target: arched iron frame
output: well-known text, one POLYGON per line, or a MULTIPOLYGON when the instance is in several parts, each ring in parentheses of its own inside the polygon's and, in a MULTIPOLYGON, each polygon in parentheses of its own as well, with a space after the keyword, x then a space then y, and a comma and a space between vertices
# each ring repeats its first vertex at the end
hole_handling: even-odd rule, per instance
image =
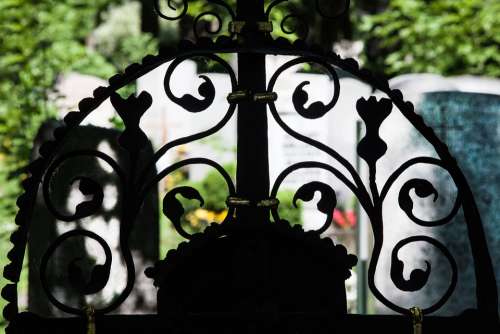
MULTIPOLYGON (((56 307, 77 317, 64 319, 47 319, 28 312, 18 312, 17 283, 20 278, 35 201, 40 189, 43 193, 47 206, 57 219, 70 221, 91 215, 102 203, 102 188, 89 178, 79 178, 81 191, 94 198, 77 207, 76 214, 69 216, 62 215, 51 205, 49 183, 55 169, 67 160, 77 156, 94 156, 110 165, 124 184, 126 205, 120 231, 120 245, 127 267, 127 285, 123 292, 106 307, 95 311, 100 330, 117 330, 126 333, 145 329, 148 333, 163 330, 218 330, 220 319, 235 319, 234 331, 241 329, 241 321, 254 323, 269 320, 270 314, 172 314, 169 321, 156 315, 107 315, 126 299, 134 284, 134 265, 127 241, 142 200, 149 189, 171 172, 189 164, 205 164, 217 170, 227 182, 229 214, 217 233, 227 233, 235 223, 233 218, 236 208, 239 222, 260 221, 270 224, 269 215, 276 222, 280 221, 275 197, 281 183, 288 174, 301 168, 320 168, 330 172, 351 189, 370 218, 374 239, 374 247, 368 273, 369 287, 377 299, 401 316, 379 316, 347 315, 333 319, 327 314, 301 314, 299 323, 295 323, 297 315, 273 314, 272 318, 290 321, 300 329, 304 319, 323 324, 323 330, 360 330, 364 328, 378 328, 396 332, 407 331, 411 311, 392 302, 378 290, 374 278, 384 238, 383 231, 382 204, 389 190, 398 177, 412 166, 425 164, 437 166, 447 171, 457 186, 457 199, 448 217, 434 221, 424 221, 413 215, 411 199, 407 195, 412 188, 423 197, 438 194, 430 182, 422 179, 413 179, 405 183, 399 193, 399 204, 415 224, 430 227, 446 224, 463 208, 474 262, 477 288, 477 308, 451 318, 430 315, 444 305, 454 291, 458 273, 452 254, 438 241, 428 236, 411 236, 399 242, 392 251, 392 268, 400 264, 396 253, 411 242, 427 242, 440 250, 450 262, 452 277, 449 288, 435 304, 423 310, 429 331, 474 329, 478 322, 485 326, 498 326, 498 299, 495 278, 479 213, 470 188, 462 172, 446 146, 415 112, 412 103, 405 101, 401 92, 390 88, 388 81, 360 68, 355 60, 342 58, 333 52, 317 46, 309 46, 301 38, 292 43, 288 39, 271 37, 272 25, 269 21, 271 10, 285 0, 275 0, 265 9, 262 0, 238 1, 236 14, 223 0, 206 0, 227 11, 232 19, 229 36, 220 36, 214 39, 198 36, 197 25, 202 16, 212 15, 221 23, 220 16, 214 12, 201 13, 195 20, 196 42, 182 41, 177 48, 165 50, 156 56, 146 56, 140 64, 131 64, 124 72, 109 78, 109 86, 96 88, 92 96, 79 102, 79 111, 70 112, 64 119, 64 125, 54 131, 55 140, 44 144, 40 149, 40 157, 28 166, 29 177, 23 181, 24 194, 18 199, 19 212, 16 218, 17 229, 11 236, 13 247, 7 255, 10 261, 3 274, 11 283, 3 288, 1 296, 9 302, 3 311, 11 333, 66 332, 76 327, 85 328, 86 311, 65 305, 53 297, 44 279, 45 267, 51 254, 63 241, 77 235, 95 239, 105 249, 106 263, 100 267, 103 273, 87 286, 88 292, 98 291, 106 285, 109 274, 110 251, 103 239, 91 231, 77 230, 61 235, 49 248, 42 261, 41 280, 49 299, 56 307), (216 89, 208 77, 200 76, 205 81, 198 87, 202 100, 189 95, 178 97, 171 92, 169 80, 174 70, 182 61, 196 57, 205 57, 220 63, 230 76, 232 91, 228 97, 229 106, 225 115, 216 125, 205 131, 170 142, 156 152, 149 167, 170 149, 208 136, 219 131, 236 113, 238 117, 238 173, 236 186, 225 170, 215 162, 204 158, 187 159, 171 165, 149 180, 144 179, 149 170, 132 170, 129 178, 111 157, 99 151, 78 151, 56 156, 65 140, 82 121, 109 98, 127 127, 120 138, 120 144, 129 152, 131 162, 138 155, 145 136, 139 126, 140 117, 151 105, 151 96, 146 92, 124 99, 117 94, 118 90, 165 63, 172 62, 165 76, 165 92, 170 99, 190 112, 202 112, 212 104, 216 89), (353 167, 332 148, 295 132, 280 118, 275 103, 277 95, 273 87, 281 73, 291 67, 303 63, 314 63, 321 66, 333 79, 333 99, 327 104, 316 102, 305 108, 308 97, 303 89, 308 83, 304 82, 295 89, 293 100, 296 111, 305 118, 317 119, 333 109, 337 101, 340 89, 336 68, 340 69, 366 82, 387 95, 388 99, 360 99, 356 107, 368 130, 358 146, 358 154, 368 164, 370 177, 368 188, 353 167), (379 128, 394 106, 435 149, 438 158, 418 157, 405 162, 388 179, 380 190, 376 182, 376 163, 385 153, 387 145, 378 135, 379 128), (269 186, 267 152, 267 111, 289 135, 328 154, 344 167, 347 174, 329 165, 312 161, 307 161, 291 166, 282 172, 273 186, 269 186), (264 55, 288 55, 298 57, 281 66, 266 82, 264 55), (239 55, 240 66, 238 75, 217 54, 233 53, 239 55), (265 148, 258 151, 249 151, 249 145, 265 148)), ((183 211, 174 197, 177 193, 189 198, 203 200, 193 188, 183 187, 171 190, 164 199, 165 213, 172 221, 179 234, 188 239, 194 238, 180 227, 179 218, 183 211)), ((303 200, 316 191, 321 192, 323 205, 318 204, 318 210, 328 213, 335 207, 335 192, 328 185, 315 182, 303 186, 295 196, 303 200)), ((397 287, 404 291, 417 291, 425 286, 429 272, 418 270, 421 277, 404 281, 401 268, 391 278, 397 287)), ((155 2, 161 18, 177 19, 186 14, 188 1, 184 0, 178 17, 167 17, 155 2)), ((287 34, 285 22, 297 17, 291 13, 280 22, 281 29, 287 34)), ((331 217, 327 215, 326 224, 316 232, 316 237, 328 227, 331 217)), ((320 0, 316 0, 317 9, 321 12, 320 0)), ((177 8, 172 1, 167 1, 171 8, 177 8)), ((210 34, 219 34, 221 26, 210 34)))

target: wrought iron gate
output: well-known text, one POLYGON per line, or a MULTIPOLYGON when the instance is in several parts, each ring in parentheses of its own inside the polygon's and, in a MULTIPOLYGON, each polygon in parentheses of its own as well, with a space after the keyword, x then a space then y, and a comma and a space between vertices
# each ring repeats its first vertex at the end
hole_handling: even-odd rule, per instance
MULTIPOLYGON (((353 59, 343 59, 331 51, 308 45, 300 39, 292 43, 285 38, 272 38, 273 25, 269 15, 285 0, 274 0, 266 8, 263 0, 237 0, 235 9, 222 0, 206 0, 225 10, 232 19, 228 35, 218 36, 215 40, 198 36, 195 42, 184 41, 175 49, 165 50, 157 56, 146 56, 140 64, 132 64, 125 71, 110 78, 108 87, 97 87, 92 97, 82 100, 77 111, 69 113, 64 119, 65 125, 54 132, 55 140, 44 144, 40 149, 41 157, 29 166, 30 177, 23 182, 25 192, 19 199, 18 229, 11 237, 14 246, 8 255, 10 262, 3 275, 12 282, 3 289, 2 295, 9 303, 4 310, 5 317, 10 323, 8 331, 14 333, 118 332, 272 332, 342 332, 367 330, 391 333, 410 333, 423 316, 426 332, 477 330, 478 326, 498 333, 498 304, 495 278, 480 219, 471 191, 460 169, 446 147, 415 112, 412 104, 405 101, 400 91, 390 89, 388 82, 359 67, 353 59), (68 222, 91 216, 101 208, 104 194, 101 186, 90 177, 75 175, 82 193, 92 198, 79 204, 72 215, 64 215, 53 204, 51 198, 51 180, 68 160, 79 156, 91 156, 109 165, 121 180, 123 188, 120 198, 124 203, 120 229, 120 248, 127 267, 127 283, 122 292, 103 308, 79 308, 61 302, 51 289, 45 274, 48 261, 57 248, 68 239, 79 236, 96 240, 106 253, 105 264, 95 266, 88 282, 80 287, 82 294, 93 294, 108 284, 111 259, 110 248, 97 233, 79 228, 64 234, 54 240, 43 256, 40 279, 49 300, 71 318, 45 318, 29 312, 18 312, 17 291, 30 225, 35 222, 33 207, 38 191, 42 193, 47 207, 58 220, 68 222), (452 274, 448 290, 432 305, 423 309, 408 309, 396 304, 381 293, 375 283, 375 272, 384 241, 382 207, 388 192, 398 177, 409 168, 418 165, 431 165, 447 170, 459 191, 452 211, 443 219, 428 221, 415 217, 409 192, 414 189, 420 198, 438 193, 429 181, 421 179, 408 180, 399 191, 399 205, 416 225, 431 227, 447 224, 461 208, 465 216, 474 260, 477 288, 477 308, 451 318, 431 315, 445 304, 455 289, 458 272, 453 255, 437 240, 427 236, 411 236, 399 242, 392 253, 413 242, 426 242, 441 251, 449 261, 452 274), (125 301, 134 287, 135 274, 134 259, 127 245, 144 197, 161 179, 180 168, 192 164, 207 165, 220 173, 227 183, 228 195, 227 199, 228 215, 222 224, 213 224, 202 233, 191 235, 183 229, 180 220, 184 210, 176 195, 204 202, 195 188, 181 187, 170 190, 163 200, 163 210, 179 234, 189 240, 145 272, 158 288, 158 315, 123 315, 109 314, 125 301), (336 203, 336 192, 328 185, 318 181, 305 184, 295 194, 296 199, 311 200, 317 191, 322 195, 317 208, 328 217, 320 230, 304 232, 301 227, 292 227, 279 217, 277 193, 284 178, 295 170, 318 167, 332 174, 350 189, 370 218, 374 239, 374 247, 368 273, 369 287, 376 298, 399 315, 383 316, 351 315, 346 312, 345 280, 356 263, 356 257, 347 253, 344 247, 319 236, 329 226, 336 203), (166 62, 171 62, 165 76, 164 87, 167 97, 190 113, 204 112, 213 102, 216 88, 207 76, 198 88, 202 100, 190 95, 176 96, 169 87, 172 73, 182 61, 195 57, 204 57, 218 63, 230 75, 232 91, 227 97, 228 108, 223 118, 211 129, 167 143, 155 153, 153 159, 143 166, 138 165, 138 156, 147 138, 139 126, 140 119, 152 104, 152 97, 147 91, 123 100, 116 91, 166 62), (330 147, 296 132, 280 117, 275 103, 279 93, 275 89, 276 81, 285 70, 304 63, 318 64, 332 79, 333 98, 327 103, 315 102, 306 107, 308 96, 304 89, 308 82, 303 82, 294 91, 293 102, 296 112, 306 119, 318 119, 334 109, 340 95, 339 69, 369 83, 386 94, 386 98, 359 99, 356 108, 366 127, 366 134, 358 144, 358 155, 368 165, 369 179, 366 183, 348 160, 330 147), (129 154, 129 162, 123 167, 102 151, 83 150, 57 155, 65 141, 87 116, 109 98, 126 126, 118 141, 129 154), (379 135, 380 126, 391 113, 400 112, 435 149, 439 158, 421 157, 405 162, 387 179, 381 188, 377 182, 377 161, 385 155, 388 146, 379 135), (182 160, 151 176, 151 170, 162 156, 174 147, 204 138, 218 132, 233 116, 238 119, 236 186, 226 171, 216 162, 202 157, 182 160), (327 154, 341 165, 342 169, 315 161, 305 161, 288 167, 271 186, 269 177, 267 117, 271 116, 288 135, 327 154), (267 82, 265 56, 275 54, 297 57, 278 68, 267 82), (232 52, 238 55, 238 73, 218 55, 232 52), (211 277, 207 286, 199 288, 194 277, 211 277), (293 271, 297 281, 287 280, 285 275, 293 271)), ((403 263, 393 256, 390 278, 401 291, 418 291, 427 284, 430 270, 414 270, 409 280, 403 278, 403 263)), ((178 17, 168 17, 155 2, 159 16, 171 20, 179 19, 187 12, 189 1, 183 0, 178 17)), ((295 16, 291 15, 278 22, 284 33, 288 32, 284 22, 295 16)), ((196 16, 195 25, 205 15, 219 16, 212 11, 196 16)), ((326 18, 319 0, 311 3, 326 18)), ((175 2, 168 0, 168 5, 175 9, 175 2)), ((344 11, 350 6, 347 0, 344 11)))

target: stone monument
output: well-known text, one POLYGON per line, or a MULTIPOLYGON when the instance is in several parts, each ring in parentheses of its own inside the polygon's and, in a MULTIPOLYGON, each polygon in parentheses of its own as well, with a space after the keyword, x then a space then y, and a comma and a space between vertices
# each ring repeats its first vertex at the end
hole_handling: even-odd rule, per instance
MULTIPOLYGON (((41 259, 49 246, 58 236, 70 230, 79 229, 87 229, 101 236, 110 247, 112 254, 110 277, 107 286, 99 293, 86 296, 78 295, 69 282, 68 268, 72 266, 82 270, 87 278, 94 265, 103 263, 105 256, 99 244, 88 238, 81 237, 69 239, 63 243, 50 260, 47 269, 51 290, 58 299, 74 307, 82 308, 86 305, 98 306, 109 303, 126 285, 126 271, 119 247, 119 241, 121 201, 118 196, 121 186, 117 176, 105 162, 94 157, 82 156, 67 160, 53 177, 54 189, 50 196, 57 210, 65 214, 74 214, 76 205, 82 202, 82 194, 74 183, 75 176, 86 176, 103 186, 103 200, 102 209, 95 215, 67 223, 56 219, 48 209, 40 188, 34 214, 35 219, 31 228, 28 245, 29 284, 28 301, 28 309, 41 315, 52 316, 61 313, 49 301, 41 286, 40 273, 41 259), (70 258, 65 254, 72 254, 70 258)), ((156 189, 147 196, 129 242, 136 268, 136 280, 134 289, 128 299, 116 312, 125 313, 148 313, 156 311, 156 292, 143 273, 145 268, 153 264, 159 258, 159 225, 158 193, 156 189)), ((77 150, 97 150, 107 154, 121 165, 125 165, 127 161, 126 151, 118 146, 117 137, 120 133, 116 130, 90 126, 80 126, 73 131, 58 155, 77 150)), ((51 138, 54 129, 61 124, 56 121, 49 121, 42 126, 35 141, 34 158, 36 158, 40 144, 51 138)), ((142 162, 152 156, 153 151, 150 143, 142 152, 142 162)))

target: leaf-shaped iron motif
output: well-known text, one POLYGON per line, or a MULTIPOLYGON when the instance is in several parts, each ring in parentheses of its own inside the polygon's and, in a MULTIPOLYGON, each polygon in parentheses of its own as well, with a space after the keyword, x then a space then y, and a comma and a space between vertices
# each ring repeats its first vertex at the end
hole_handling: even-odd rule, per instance
POLYGON ((313 102, 309 107, 305 108, 304 106, 307 102, 309 98, 308 94, 303 88, 311 83, 309 81, 305 81, 298 85, 294 91, 292 98, 293 103, 296 110, 301 116, 307 119, 316 119, 320 118, 333 108, 336 103, 338 99, 338 88, 335 84, 335 93, 333 99, 326 105, 320 101, 313 102))
POLYGON ((112 255, 110 247, 102 237, 95 233, 84 229, 74 229, 63 234, 58 237, 51 243, 46 252, 42 256, 40 264, 40 280, 45 293, 51 302, 58 308, 67 313, 76 314, 80 314, 80 309, 68 305, 60 301, 55 295, 47 276, 48 263, 54 254, 60 247, 63 243, 72 238, 89 238, 97 242, 104 252, 105 258, 105 264, 94 265, 88 279, 79 264, 86 258, 80 257, 72 260, 69 264, 67 269, 68 279, 71 286, 84 295, 94 294, 104 289, 107 284, 109 279, 112 259, 112 255))
POLYGON ((104 196, 102 188, 100 184, 91 179, 87 177, 78 177, 73 180, 73 183, 79 181, 79 189, 82 194, 86 196, 92 196, 91 200, 80 203, 76 206, 75 213, 71 218, 74 220, 79 219, 90 216, 101 208, 104 196))
POLYGON ((448 288, 443 293, 440 299, 431 306, 423 310, 426 313, 431 313, 440 308, 449 298, 455 289, 457 282, 457 273, 458 275, 457 265, 449 250, 441 243, 437 240, 431 237, 423 235, 419 235, 406 238, 398 242, 392 251, 391 258, 391 266, 390 273, 391 279, 398 289, 408 292, 415 292, 424 288, 429 281, 429 279, 432 269, 431 263, 429 261, 425 261, 426 269, 413 269, 408 280, 405 279, 403 275, 404 269, 404 263, 397 257, 401 249, 409 244, 418 242, 426 244, 436 250, 439 250, 446 259, 450 267, 451 277, 448 288))
POLYGON ((125 124, 125 131, 120 135, 119 140, 120 145, 129 151, 136 152, 143 148, 147 143, 148 139, 144 132, 140 128, 139 124, 142 117, 152 104, 152 98, 150 94, 144 91, 137 96, 131 95, 126 99, 123 99, 119 94, 113 93, 110 97, 111 103, 125 124))
POLYGON ((308 202, 314 198, 316 191, 319 191, 321 195, 321 199, 317 202, 317 207, 319 211, 327 215, 325 222, 321 228, 315 232, 319 233, 323 233, 331 224, 333 216, 333 213, 337 203, 337 200, 335 192, 330 186, 322 182, 314 181, 301 186, 297 191, 294 196, 293 201, 294 206, 297 207, 297 201, 300 200, 308 202))
POLYGON ((293 94, 293 103, 295 108, 300 115, 305 118, 310 119, 316 119, 321 117, 325 115, 328 111, 328 110, 323 102, 319 101, 314 102, 307 108, 303 107, 307 102, 309 98, 308 94, 303 88, 311 83, 308 81, 304 81, 298 86, 296 88, 293 94))
POLYGON ((406 280, 403 276, 404 262, 400 260, 397 256, 397 252, 393 252, 392 259, 390 275, 392 280, 396 286, 403 291, 412 292, 417 291, 423 288, 427 282, 431 271, 431 264, 427 261, 425 261, 426 265, 426 270, 419 269, 415 269, 411 272, 409 280, 406 280))
POLYGON ((422 179, 411 179, 404 184, 400 191, 398 199, 399 205, 402 209, 412 221, 422 225, 426 225, 426 223, 414 216, 413 211, 413 201, 410 195, 410 191, 414 189, 417 196, 421 198, 425 198, 429 196, 433 195, 433 200, 435 203, 439 196, 437 191, 434 187, 429 181, 422 179))
POLYGON ((380 127, 383 122, 390 114, 392 110, 392 101, 384 98, 378 101, 373 96, 366 100, 363 98, 359 99, 356 106, 359 115, 365 123, 366 129, 366 135, 359 143, 357 149, 359 156, 367 162, 371 166, 375 166, 376 162, 387 152, 387 144, 380 138, 379 133, 380 127))
POLYGON ((215 96, 215 88, 213 84, 209 78, 204 75, 198 76, 204 80, 198 88, 198 92, 204 99, 199 99, 189 94, 185 94, 180 98, 173 96, 173 93, 170 97, 173 102, 179 105, 188 111, 195 113, 200 112, 205 110, 213 103, 215 96))
POLYGON ((181 225, 181 218, 185 211, 183 206, 181 202, 176 198, 176 195, 179 194, 185 198, 192 200, 197 199, 200 203, 200 207, 204 205, 204 201, 199 192, 194 188, 186 186, 177 187, 168 192, 165 196, 163 200, 163 212, 167 218, 171 220, 175 228, 180 235, 187 239, 191 239, 191 235, 184 230, 181 225))
POLYGON ((111 265, 111 257, 107 257, 105 263, 101 265, 99 264, 94 266, 91 272, 89 281, 85 280, 82 268, 77 264, 84 259, 80 258, 75 259, 69 263, 68 270, 68 277, 70 282, 73 287, 82 293, 86 295, 94 294, 102 290, 106 285, 108 281, 110 273, 111 265))

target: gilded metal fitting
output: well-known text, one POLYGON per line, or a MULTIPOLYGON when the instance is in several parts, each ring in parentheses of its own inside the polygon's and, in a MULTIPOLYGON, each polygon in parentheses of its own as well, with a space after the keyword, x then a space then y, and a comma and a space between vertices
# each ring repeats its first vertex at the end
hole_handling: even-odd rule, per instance
POLYGON ((88 306, 84 308, 86 316, 87 324, 87 334, 96 334, 95 317, 95 310, 93 306, 88 306))
POLYGON ((278 199, 276 198, 272 198, 268 199, 262 200, 257 203, 257 207, 272 208, 277 208, 280 203, 278 199))
POLYGON ((230 33, 240 34, 242 32, 244 25, 245 27, 245 22, 243 21, 230 21, 229 24, 228 29, 230 33))
POLYGON ((278 97, 277 93, 273 92, 266 92, 262 93, 255 93, 253 97, 254 101, 257 102, 263 102, 265 103, 272 102, 276 101, 278 97))
POLYGON ((272 22, 268 21, 264 21, 266 22, 257 22, 257 27, 260 32, 264 32, 269 33, 273 31, 273 26, 272 22))
POLYGON ((235 91, 230 93, 227 97, 227 101, 230 103, 236 103, 240 101, 245 100, 249 98, 251 93, 247 90, 242 90, 238 91, 235 91))
MULTIPOLYGON (((228 29, 230 33, 239 34, 241 34, 246 24, 246 22, 242 21, 230 21, 229 24, 228 29)), ((257 28, 259 32, 269 33, 273 31, 273 26, 272 22, 268 21, 259 21, 261 22, 256 22, 257 28)))
POLYGON ((273 198, 261 200, 257 202, 254 202, 248 199, 247 199, 231 196, 227 198, 226 203, 229 207, 247 207, 270 208, 275 208, 279 205, 279 201, 277 198, 273 198))
POLYGON ((419 307, 411 307, 410 310, 413 326, 413 333, 416 334, 422 334, 423 313, 419 307))

